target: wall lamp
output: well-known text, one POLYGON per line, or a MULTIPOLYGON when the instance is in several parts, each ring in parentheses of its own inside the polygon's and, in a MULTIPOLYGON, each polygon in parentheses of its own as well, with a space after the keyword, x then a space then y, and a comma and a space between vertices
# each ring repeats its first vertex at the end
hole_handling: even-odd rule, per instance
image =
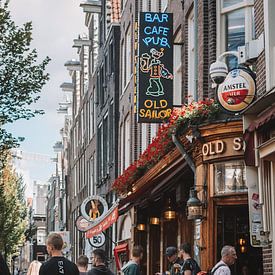
POLYGON ((197 197, 197 190, 196 190, 193 188, 190 189, 189 198, 187 202, 187 219, 190 220, 196 220, 200 219, 200 220, 204 219, 203 213, 203 209, 205 204, 197 197))

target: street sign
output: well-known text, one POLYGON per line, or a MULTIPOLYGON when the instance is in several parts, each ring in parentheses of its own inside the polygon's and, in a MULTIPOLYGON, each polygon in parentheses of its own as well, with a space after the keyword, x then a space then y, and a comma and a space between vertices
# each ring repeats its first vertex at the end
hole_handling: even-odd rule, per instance
POLYGON ((101 234, 96 235, 89 239, 88 239, 91 246, 96 247, 94 248, 98 248, 104 245, 106 239, 104 234, 103 233, 99 233, 101 234))

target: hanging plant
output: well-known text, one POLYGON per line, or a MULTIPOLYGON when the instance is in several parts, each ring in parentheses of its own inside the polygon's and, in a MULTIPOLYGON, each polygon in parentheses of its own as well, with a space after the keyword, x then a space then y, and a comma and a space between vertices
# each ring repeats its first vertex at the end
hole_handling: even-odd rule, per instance
POLYGON ((172 141, 172 133, 176 130, 181 133, 185 131, 190 125, 198 125, 215 117, 219 111, 219 105, 212 99, 206 99, 206 100, 195 102, 194 101, 187 105, 178 108, 174 108, 172 113, 167 123, 163 123, 158 130, 157 134, 144 152, 140 155, 138 160, 131 164, 114 182, 111 188, 119 193, 123 193, 129 191, 133 183, 140 178, 160 160, 165 155, 174 148, 174 144, 172 141))

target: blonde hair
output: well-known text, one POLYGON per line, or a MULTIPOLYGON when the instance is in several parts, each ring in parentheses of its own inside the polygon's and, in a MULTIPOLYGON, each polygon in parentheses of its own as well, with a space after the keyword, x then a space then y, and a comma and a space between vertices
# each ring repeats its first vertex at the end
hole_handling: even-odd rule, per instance
POLYGON ((39 261, 35 260, 33 261, 32 261, 28 269, 27 274, 28 275, 39 275, 39 270, 42 264, 39 261))

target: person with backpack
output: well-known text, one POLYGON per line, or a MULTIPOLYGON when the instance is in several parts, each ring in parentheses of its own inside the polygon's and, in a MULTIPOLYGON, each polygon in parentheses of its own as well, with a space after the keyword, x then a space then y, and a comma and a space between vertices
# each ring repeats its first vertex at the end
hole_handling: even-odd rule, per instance
POLYGON ((223 247, 221 251, 221 259, 212 269, 210 274, 213 275, 231 275, 231 271, 229 267, 234 264, 237 259, 236 251, 234 247, 232 246, 227 245, 223 247))
POLYGON ((191 256, 191 246, 189 243, 185 243, 180 246, 180 256, 184 261, 181 270, 181 274, 184 275, 197 275, 201 270, 198 264, 191 256))
POLYGON ((132 252, 132 258, 127 264, 123 266, 121 270, 123 275, 139 275, 141 274, 140 269, 140 263, 142 259, 143 255, 143 250, 142 246, 138 245, 139 246, 134 246, 132 252))

